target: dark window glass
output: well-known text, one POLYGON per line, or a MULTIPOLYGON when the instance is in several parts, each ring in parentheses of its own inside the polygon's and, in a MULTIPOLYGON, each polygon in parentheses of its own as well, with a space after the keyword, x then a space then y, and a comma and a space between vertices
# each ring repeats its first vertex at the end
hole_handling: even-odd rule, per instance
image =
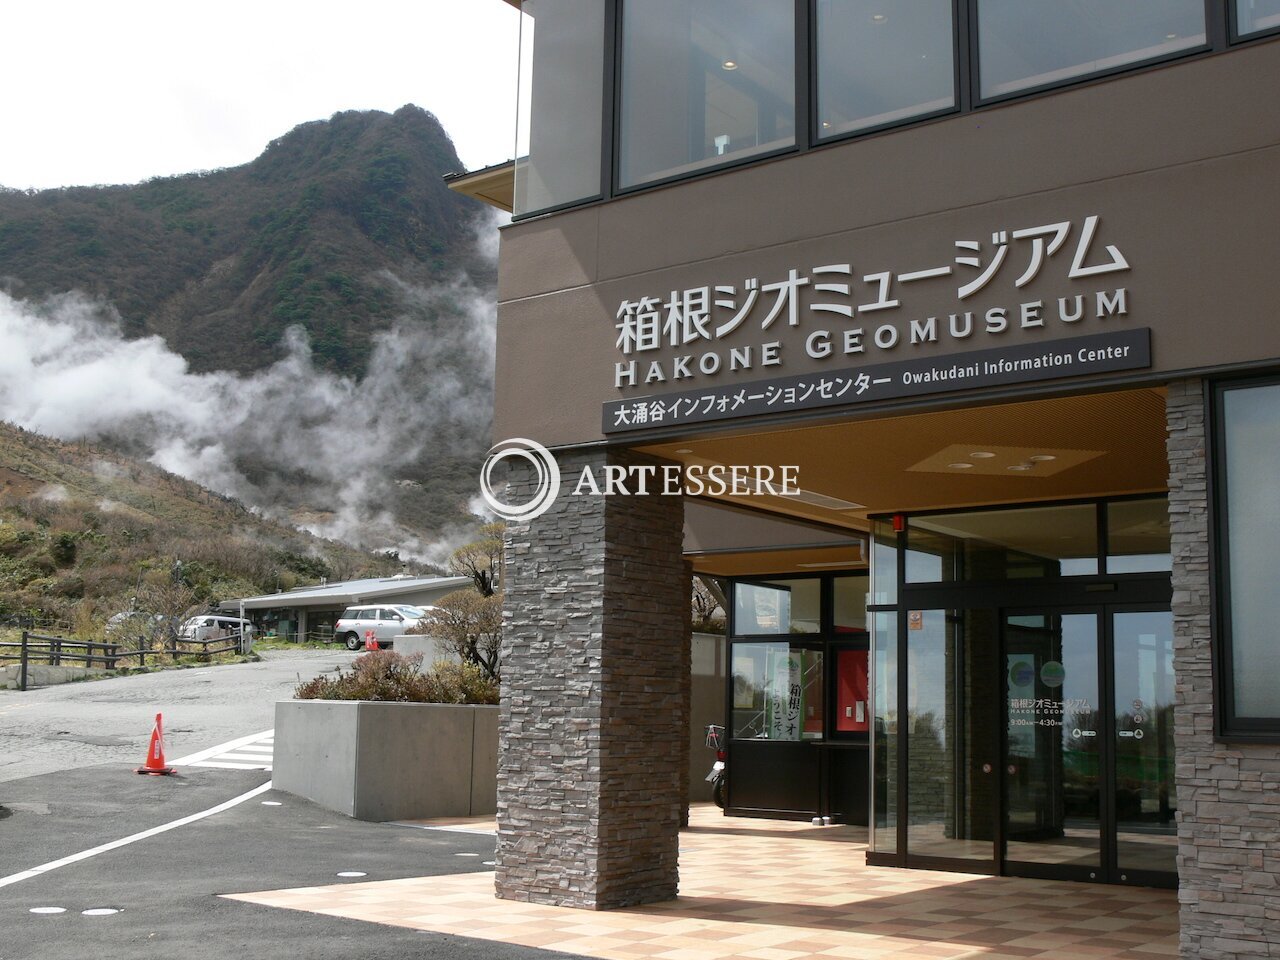
POLYGON ((898 655, 897 614, 893 612, 878 612, 870 614, 873 630, 873 766, 872 823, 870 832, 871 848, 880 853, 897 853, 897 799, 900 786, 898 771, 898 655))
POLYGON ((1117 863, 1120 869, 1174 872, 1177 868, 1177 793, 1174 774, 1174 725, 1175 675, 1173 665, 1173 625, 1170 611, 1115 614, 1113 619, 1116 722, 1115 792, 1117 863))
POLYGON ((818 137, 828 137, 900 122, 910 118, 955 107, 954 46, 952 0, 820 0, 817 6, 817 95, 818 137))
POLYGON ((1162 497, 1155 499, 1111 502, 1107 505, 1108 551, 1106 569, 1108 573, 1127 573, 1172 571, 1172 560, 1170 552, 1170 532, 1167 500, 1162 497))
POLYGON ((778 0, 627 0, 622 11, 621 111, 619 181, 624 188, 706 169, 727 162, 794 145, 795 137, 794 5, 778 0))
POLYGON ((908 854, 987 860, 993 858, 993 778, 977 775, 992 733, 987 711, 965 708, 971 704, 992 702, 996 694, 994 679, 999 675, 992 660, 999 643, 990 611, 923 610, 909 612, 907 626, 907 670, 909 678, 903 735, 907 738, 908 854))
POLYGON ((872 587, 869 603, 873 605, 890 605, 897 603, 897 583, 898 579, 897 560, 897 536, 889 520, 875 520, 873 524, 871 540, 872 559, 871 566, 872 587))
POLYGON ((1280 28, 1280 0, 1236 0, 1237 34, 1241 36, 1280 28))
POLYGON ((972 580, 977 581, 1088 575, 1098 574, 1097 517, 1094 504, 1082 504, 915 517, 909 521, 906 578, 908 584, 972 580))
POLYGON ((821 738, 823 734, 823 655, 821 651, 795 647, 784 641, 733 643, 730 664, 733 672, 731 723, 732 736, 738 738, 792 741, 821 738))
POLYGON ((1218 463, 1225 494, 1225 548, 1228 582, 1224 584, 1224 598, 1230 624, 1228 676, 1236 718, 1280 720, 1280 644, 1275 641, 1280 618, 1280 598, 1275 573, 1280 566, 1280 498, 1277 494, 1277 479, 1280 475, 1280 383, 1225 390, 1222 394, 1222 433, 1219 439, 1218 463))
POLYGON ((734 586, 734 634, 740 635, 818 633, 821 625, 821 579, 813 578, 757 582, 753 583, 739 582, 734 586))
POLYGON ((833 633, 840 637, 862 638, 867 635, 866 613, 867 593, 869 585, 869 578, 867 574, 833 577, 833 633))
POLYGON ((1168 56, 1206 43, 1204 0, 979 0, 979 52, 982 98, 991 98, 1117 69, 1126 65, 1168 56))
POLYGON ((521 6, 521 44, 514 210, 517 216, 599 196, 601 188, 601 140, 605 5, 598 0, 525 0, 521 6))

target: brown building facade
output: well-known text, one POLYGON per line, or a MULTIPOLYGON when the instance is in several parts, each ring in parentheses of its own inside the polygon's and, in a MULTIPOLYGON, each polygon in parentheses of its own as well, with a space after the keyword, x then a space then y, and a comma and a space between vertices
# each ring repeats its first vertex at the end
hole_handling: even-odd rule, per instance
POLYGON ((1179 885, 1185 957, 1270 957, 1280 952, 1280 605, 1269 577, 1280 559, 1280 269, 1280 114, 1270 96, 1280 83, 1280 5, 1259 0, 1123 3, 723 0, 525 0, 523 152, 513 169, 472 178, 472 193, 506 182, 517 220, 502 232, 494 437, 531 438, 555 452, 563 481, 549 510, 511 528, 497 888, 500 896, 603 908, 672 897, 678 888, 677 839, 689 762, 689 570, 721 578, 728 606, 727 697, 731 812, 867 822, 877 863, 1115 883, 1179 885), (736 465, 792 471, 796 490, 689 483, 736 465), (684 497, 637 492, 636 477, 682 467, 684 497), (597 497, 582 477, 608 477, 610 467, 628 486, 597 497))

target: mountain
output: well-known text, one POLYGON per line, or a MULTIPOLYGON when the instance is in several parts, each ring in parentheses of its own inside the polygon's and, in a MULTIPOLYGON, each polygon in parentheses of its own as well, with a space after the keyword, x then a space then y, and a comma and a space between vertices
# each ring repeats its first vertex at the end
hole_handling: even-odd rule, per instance
POLYGON ((320 580, 400 574, 403 564, 393 555, 370 555, 257 516, 243 505, 160 469, 90 443, 58 441, 0 422, 0 617, 27 616, 83 625, 101 622, 114 613, 135 608, 155 610, 178 599, 177 613, 191 604, 270 592, 320 580))
POLYGON ((406 282, 428 285, 464 275, 483 288, 493 285, 494 265, 476 251, 475 236, 486 212, 482 206, 447 189, 441 177, 463 168, 447 135, 432 114, 409 105, 391 114, 375 111, 338 113, 328 120, 303 124, 271 143, 257 159, 241 167, 156 179, 132 186, 73 187, 31 192, 0 189, 0 280, 10 294, 31 299, 78 288, 118 309, 126 335, 159 334, 197 370, 256 370, 277 359, 286 328, 297 325, 308 333, 320 366, 349 373, 363 373, 373 332, 387 327, 398 309, 393 290, 381 272, 389 270, 406 282))
POLYGON ((468 509, 489 437, 492 380, 493 222, 489 209, 447 190, 441 176, 462 169, 451 142, 433 115, 413 105, 393 112, 345 112, 294 128, 247 165, 127 185, 0 192, 0 331, 16 369, 0 387, 0 418, 64 439, 86 438, 165 466, 275 517, 371 549, 396 549, 437 560, 476 524, 468 509), (55 383, 58 396, 36 397, 28 387, 55 383), (207 409, 197 418, 190 398, 201 397, 207 409))

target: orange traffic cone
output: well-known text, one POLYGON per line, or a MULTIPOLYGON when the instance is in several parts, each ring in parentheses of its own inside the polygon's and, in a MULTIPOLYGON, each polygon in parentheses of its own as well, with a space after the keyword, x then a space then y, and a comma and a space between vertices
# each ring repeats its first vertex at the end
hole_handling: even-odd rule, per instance
POLYGON ((365 633, 365 651, 375 651, 380 649, 379 644, 376 638, 375 631, 371 630, 367 630, 365 633))
POLYGON ((162 716, 157 713, 150 741, 146 762, 144 766, 136 769, 134 773, 152 775, 169 775, 175 773, 174 769, 166 765, 164 755, 162 724, 162 716))

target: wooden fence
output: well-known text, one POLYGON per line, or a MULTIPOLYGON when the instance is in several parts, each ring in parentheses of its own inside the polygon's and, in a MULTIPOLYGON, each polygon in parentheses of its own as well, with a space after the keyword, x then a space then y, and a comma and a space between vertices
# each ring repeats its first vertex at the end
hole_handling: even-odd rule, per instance
POLYGON ((126 649, 123 644, 100 641, 79 641, 61 637, 42 635, 23 630, 20 642, 0 642, 0 659, 14 659, 13 655, 5 655, 4 650, 17 649, 19 665, 19 689, 25 691, 28 687, 28 666, 35 663, 59 666, 68 661, 89 667, 100 666, 106 669, 115 669, 121 662, 136 658, 139 666, 145 666, 149 656, 154 662, 166 656, 174 660, 181 656, 196 655, 206 660, 217 654, 242 651, 242 634, 234 633, 224 637, 206 640, 173 640, 170 647, 126 649))

